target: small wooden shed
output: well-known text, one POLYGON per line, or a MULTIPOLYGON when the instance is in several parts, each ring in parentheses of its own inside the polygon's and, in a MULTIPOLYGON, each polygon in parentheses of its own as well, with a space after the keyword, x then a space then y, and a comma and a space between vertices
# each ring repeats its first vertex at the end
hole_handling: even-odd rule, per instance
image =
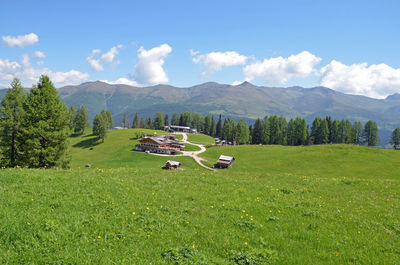
POLYGON ((164 168, 167 169, 176 169, 180 168, 181 164, 180 162, 176 161, 168 160, 165 165, 164 168))
POLYGON ((235 160, 235 158, 233 157, 222 155, 219 158, 219 159, 216 164, 216 167, 221 168, 227 168, 233 165, 233 164, 235 160))

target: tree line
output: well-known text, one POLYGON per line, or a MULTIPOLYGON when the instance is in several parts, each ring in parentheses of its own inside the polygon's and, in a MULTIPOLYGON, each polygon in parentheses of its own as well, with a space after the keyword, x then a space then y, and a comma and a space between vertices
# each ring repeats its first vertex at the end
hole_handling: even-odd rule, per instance
MULTIPOLYGON (((151 117, 142 118, 136 112, 132 124, 132 128, 162 129, 166 126, 171 125, 187 126, 198 130, 205 134, 236 144, 269 144, 292 145, 331 144, 337 144, 341 143, 373 146, 377 145, 379 140, 377 123, 373 121, 368 121, 363 126, 361 122, 357 121, 353 123, 346 119, 340 120, 334 120, 329 116, 322 118, 316 117, 312 122, 311 126, 307 124, 305 119, 299 117, 288 120, 282 116, 273 115, 256 119, 254 123, 249 126, 242 120, 236 121, 228 118, 222 119, 222 114, 216 119, 210 114, 203 116, 198 113, 185 112, 178 114, 175 112, 169 120, 168 114, 164 115, 160 112, 157 112, 153 120, 151 117)), ((399 142, 398 146, 400 147, 400 129, 399 132, 399 142)))

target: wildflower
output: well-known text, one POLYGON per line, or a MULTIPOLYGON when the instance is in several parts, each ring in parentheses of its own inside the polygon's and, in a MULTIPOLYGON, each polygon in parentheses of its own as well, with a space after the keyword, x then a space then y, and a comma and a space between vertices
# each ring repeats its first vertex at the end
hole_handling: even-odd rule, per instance
POLYGON ((148 207, 145 208, 148 210, 150 210, 150 208, 148 207))
POLYGON ((244 245, 247 246, 249 244, 246 242, 244 242, 244 245))
POLYGON ((194 250, 196 248, 195 244, 193 244, 192 247, 194 250))
POLYGON ((210 206, 210 208, 214 208, 214 206, 210 206))
POLYGON ((137 213, 133 212, 132 211, 132 215, 135 215, 137 213))
POLYGON ((97 238, 100 239, 102 238, 99 234, 97 238))

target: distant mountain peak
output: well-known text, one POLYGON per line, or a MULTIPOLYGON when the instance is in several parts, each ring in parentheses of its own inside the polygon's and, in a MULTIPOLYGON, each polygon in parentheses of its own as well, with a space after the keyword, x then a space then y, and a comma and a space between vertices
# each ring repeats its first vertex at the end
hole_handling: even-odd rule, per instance
POLYGON ((386 97, 386 100, 400 100, 400 94, 399 93, 395 93, 386 97))

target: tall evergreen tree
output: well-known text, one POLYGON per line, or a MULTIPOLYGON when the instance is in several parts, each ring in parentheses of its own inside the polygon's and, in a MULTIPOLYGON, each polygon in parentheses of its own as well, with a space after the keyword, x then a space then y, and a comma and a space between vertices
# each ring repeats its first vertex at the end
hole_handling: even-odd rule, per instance
POLYGON ((261 143, 264 144, 269 144, 270 142, 270 130, 269 119, 267 115, 266 115, 262 121, 262 138, 261 143))
POLYGON ((127 114, 125 111, 123 114, 122 124, 123 128, 128 128, 128 121, 127 114))
POLYGON ((237 125, 237 130, 236 128, 237 134, 237 144, 244 144, 248 143, 249 139, 249 129, 247 125, 243 120, 240 120, 237 125))
POLYGON ((395 128, 397 129, 394 129, 391 136, 390 143, 393 147, 396 150, 400 148, 400 128, 395 128))
POLYGON ((7 90, 6 94, 1 101, 0 112, 0 151, 2 158, 2 164, 6 166, 14 167, 17 165, 22 165, 21 158, 21 154, 23 142, 22 136, 23 130, 22 126, 24 115, 23 105, 25 100, 25 92, 18 78, 15 78, 11 84, 11 88, 7 90))
POLYGON ((213 116, 212 117, 211 122, 210 131, 209 135, 213 137, 217 136, 216 135, 216 123, 213 116))
POLYGON ((177 113, 173 113, 173 115, 171 121, 171 125, 179 125, 179 117, 177 113))
POLYGON ((76 126, 75 125, 76 108, 72 105, 71 105, 68 110, 69 114, 70 121, 69 122, 69 127, 71 131, 75 129, 76 126))
POLYGON ((57 166, 66 167, 69 163, 69 158, 67 154, 68 144, 67 140, 69 135, 69 118, 67 108, 60 98, 56 89, 53 85, 48 76, 43 75, 40 79, 38 85, 33 87, 30 92, 24 105, 25 117, 23 122, 25 143, 23 149, 24 160, 27 166, 32 167, 52 167, 57 166))
POLYGON ((138 113, 136 111, 132 124, 132 128, 139 128, 140 126, 140 121, 138 113))
POLYGON ((204 122, 203 131, 204 133, 209 135, 210 134, 211 126, 211 115, 209 114, 204 118, 204 122))
POLYGON ((253 128, 252 139, 252 143, 255 144, 262 144, 263 134, 263 126, 260 118, 258 118, 255 122, 253 128))
POLYGON ((154 129, 152 119, 149 117, 147 117, 146 120, 145 128, 148 129, 154 129))
POLYGON ((332 123, 330 133, 330 142, 335 144, 340 142, 341 137, 338 135, 340 134, 339 130, 340 124, 338 120, 334 120, 332 123))
POLYGON ((110 111, 108 110, 107 109, 106 114, 108 125, 108 129, 112 129, 114 124, 113 121, 112 115, 110 111))
POLYGON ((88 114, 85 106, 83 105, 79 106, 79 107, 75 116, 75 130, 74 128, 75 133, 82 134, 84 134, 87 128, 90 126, 88 120, 88 114))
POLYGON ((109 121, 107 119, 107 115, 106 117, 105 112, 99 114, 98 115, 97 113, 93 121, 93 134, 96 135, 103 143, 106 136, 109 125, 109 121))
POLYGON ((218 138, 222 138, 222 116, 220 113, 218 121, 216 125, 216 135, 218 138))
POLYGON ((161 112, 157 112, 154 119, 153 125, 152 127, 157 130, 159 130, 163 129, 164 123, 164 118, 162 113, 161 112))
POLYGON ((362 122, 357 121, 353 123, 354 133, 354 138, 355 142, 354 143, 358 145, 362 144, 362 139, 363 127, 361 123, 362 122))
POLYGON ((170 125, 169 120, 169 118, 168 114, 165 114, 164 119, 164 126, 169 126, 170 125))
MULTIPOLYGON (((227 141, 232 141, 232 130, 231 123, 229 118, 226 118, 224 121, 223 128, 222 126, 221 132, 221 136, 220 138, 227 141)), ((217 124, 218 126, 218 123, 217 124)), ((217 136, 218 138, 218 135, 217 136)))
POLYGON ((139 128, 145 128, 145 122, 143 117, 140 118, 139 128))
POLYGON ((376 146, 378 143, 378 127, 376 123, 376 122, 370 120, 364 125, 364 129, 363 134, 364 142, 369 146, 376 146))
POLYGON ((295 141, 294 145, 305 145, 310 144, 307 142, 309 137, 308 127, 305 120, 299 117, 297 117, 294 122, 295 124, 295 141))

